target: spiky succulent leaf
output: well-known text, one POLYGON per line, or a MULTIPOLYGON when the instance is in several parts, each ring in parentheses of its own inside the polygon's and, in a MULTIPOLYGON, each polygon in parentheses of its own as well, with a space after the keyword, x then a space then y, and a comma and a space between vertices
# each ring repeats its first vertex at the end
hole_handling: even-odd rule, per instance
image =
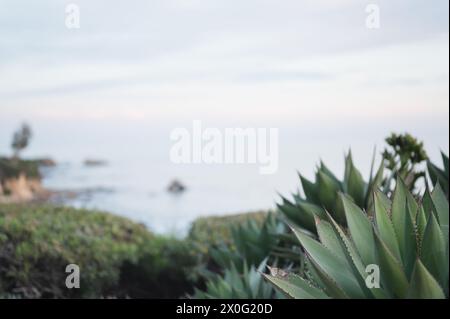
POLYGON ((414 270, 412 276, 407 298, 416 299, 444 299, 445 295, 442 289, 437 282, 430 273, 420 260, 418 259, 415 265, 414 270))
POLYGON ((400 250, 396 233, 388 212, 382 198, 383 198, 383 194, 381 192, 377 191, 374 196, 375 208, 376 224, 378 232, 378 235, 380 238, 386 245, 397 260, 400 261, 401 257, 400 250))
MULTIPOLYGON (((374 177, 370 179, 365 196, 366 196, 365 202, 365 206, 360 206, 369 210, 374 207, 373 206, 373 195, 375 191, 379 191, 379 189, 383 182, 384 165, 381 163, 374 177)), ((383 192, 382 194, 385 195, 383 192)))
POLYGON ((373 229, 371 224, 367 217, 359 207, 346 195, 342 195, 341 199, 343 203, 349 230, 353 241, 365 265, 373 264, 375 260, 374 249, 375 244, 373 237, 373 229))
POLYGON ((381 281, 384 287, 386 287, 388 291, 391 291, 393 297, 399 298, 403 298, 407 292, 408 286, 408 280, 400 261, 395 258, 395 257, 383 241, 375 234, 375 238, 377 257, 377 264, 380 268, 380 273, 381 281))
POLYGON ((325 221, 323 221, 317 218, 316 221, 316 226, 320 241, 324 246, 334 253, 337 257, 341 259, 347 263, 346 254, 347 253, 344 249, 340 243, 340 239, 335 233, 331 224, 325 221))
POLYGON ((282 212, 288 219, 292 221, 296 224, 301 225, 301 227, 313 232, 315 231, 314 220, 314 213, 315 209, 308 207, 307 206, 305 210, 305 206, 295 204, 284 198, 283 199, 283 205, 277 205, 278 210, 282 212))
MULTIPOLYGON (((338 194, 341 190, 340 185, 332 178, 327 174, 322 171, 318 171, 317 176, 317 181, 319 189, 318 197, 323 206, 328 210, 332 210, 336 211, 336 206, 338 198, 338 194)), ((337 216, 338 219, 343 220, 343 215, 339 215, 341 216, 337 216)), ((339 211, 335 213, 340 213, 339 211)))
POLYGON ((449 267, 448 262, 448 256, 446 250, 445 238, 437 221, 434 214, 430 214, 423 238, 421 250, 421 259, 423 264, 440 284, 441 286, 445 286, 445 284, 448 280, 449 267))
POLYGON ((341 226, 336 223, 330 215, 327 215, 328 219, 330 222, 331 230, 334 231, 336 240, 342 249, 341 251, 349 267, 352 271, 355 277, 364 293, 367 298, 386 298, 386 293, 381 289, 368 289, 365 280, 367 275, 365 266, 364 266, 363 262, 354 245, 342 229, 341 226))
POLYGON ((316 270, 320 273, 325 273, 330 280, 336 283, 337 286, 344 291, 351 298, 360 298, 364 297, 364 294, 352 272, 344 261, 336 256, 336 255, 324 246, 310 237, 304 234, 300 231, 294 228, 293 230, 295 234, 304 248, 311 260, 317 268, 316 270))
POLYGON ((438 183, 431 194, 432 201, 435 207, 438 219, 441 226, 447 226, 448 228, 449 222, 449 205, 446 197, 442 189, 438 183))
POLYGON ((397 186, 395 190, 392 206, 392 218, 393 224, 397 237, 403 264, 407 277, 411 275, 417 255, 417 236, 415 227, 413 221, 411 210, 418 206, 416 205, 410 200, 410 194, 401 179, 397 179, 397 186))
POLYGON ((449 157, 442 152, 441 153, 444 169, 441 169, 430 161, 427 161, 427 166, 429 175, 433 185, 439 184, 441 186, 447 197, 449 196, 449 157))
POLYGON ((265 260, 257 269, 253 266, 249 267, 244 263, 244 271, 241 272, 233 265, 225 269, 223 275, 217 275, 209 280, 207 282, 205 291, 201 291, 196 289, 192 298, 201 299, 268 299, 276 297, 281 299, 282 295, 278 293, 270 283, 266 282, 261 274, 262 271, 265 267, 265 260))
POLYGON ((321 290, 315 287, 310 283, 299 276, 292 274, 286 274, 282 271, 278 269, 274 268, 270 268, 271 275, 264 274, 264 277, 277 287, 280 291, 290 298, 299 299, 328 299, 329 297, 321 290))
POLYGON ((320 171, 322 172, 330 178, 332 179, 335 184, 339 187, 342 192, 343 188, 342 190, 342 184, 339 180, 329 168, 321 161, 320 164, 320 171))
POLYGON ((351 154, 349 151, 347 158, 346 157, 344 180, 344 191, 350 195, 359 207, 364 207, 365 203, 366 195, 366 190, 367 186, 363 179, 361 174, 355 166, 354 166, 351 154))
POLYGON ((303 190, 308 201, 315 204, 320 204, 320 202, 318 196, 318 190, 316 185, 310 181, 300 174, 299 175, 300 179, 303 190))

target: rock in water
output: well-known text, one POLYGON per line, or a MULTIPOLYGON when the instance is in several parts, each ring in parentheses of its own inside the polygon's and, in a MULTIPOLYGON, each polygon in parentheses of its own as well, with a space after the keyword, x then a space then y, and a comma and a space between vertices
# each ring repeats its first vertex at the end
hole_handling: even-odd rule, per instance
POLYGON ((107 161, 99 159, 87 159, 84 161, 84 165, 88 167, 92 167, 105 166, 107 165, 107 161))
POLYGON ((169 185, 167 189, 168 192, 178 194, 183 192, 187 189, 186 188, 181 182, 177 180, 173 180, 169 185))

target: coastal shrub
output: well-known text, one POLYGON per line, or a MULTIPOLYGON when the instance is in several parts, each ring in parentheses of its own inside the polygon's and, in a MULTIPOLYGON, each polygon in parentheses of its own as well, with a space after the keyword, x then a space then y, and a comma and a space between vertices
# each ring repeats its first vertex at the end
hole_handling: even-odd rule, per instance
POLYGON ((135 262, 128 260, 122 265, 119 286, 122 291, 121 295, 126 295, 136 298, 151 298, 155 299, 184 297, 193 292, 193 284, 201 285, 202 280, 196 270, 198 263, 198 255, 190 241, 184 241, 172 238, 158 236, 153 238, 151 246, 147 248, 146 252, 135 262))
POLYGON ((0 157, 0 181, 5 179, 12 178, 16 178, 22 173, 29 178, 40 178, 39 168, 41 161, 39 160, 32 160, 12 159, 4 157, 0 157))
POLYGON ((148 232, 144 226, 124 218, 101 212, 43 205, 0 205, 0 295, 6 295, 30 298, 66 298, 77 297, 88 298, 111 297, 139 297, 143 294, 138 290, 143 286, 153 297, 179 297, 190 291, 192 285, 188 269, 195 261, 188 243, 182 243, 174 239, 157 236, 148 232), (65 285, 66 276, 65 269, 68 264, 77 264, 80 268, 80 289, 68 289, 65 285))

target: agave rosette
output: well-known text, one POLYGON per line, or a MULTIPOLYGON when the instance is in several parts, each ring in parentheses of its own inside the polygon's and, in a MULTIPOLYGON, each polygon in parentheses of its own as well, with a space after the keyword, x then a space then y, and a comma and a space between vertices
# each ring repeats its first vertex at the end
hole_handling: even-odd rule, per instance
POLYGON ((419 204, 399 179, 391 202, 381 191, 374 191, 374 215, 367 215, 350 196, 341 193, 340 198, 344 212, 347 228, 340 225, 330 213, 315 217, 315 225, 318 236, 316 240, 294 225, 292 228, 307 256, 307 271, 302 275, 289 274, 272 269, 271 274, 264 276, 286 295, 293 298, 448 298, 449 261, 448 236, 449 207, 447 199, 439 184, 435 188, 431 194, 426 192, 419 204), (371 287, 365 282, 369 275, 366 270, 369 265, 379 267, 379 286, 371 287))

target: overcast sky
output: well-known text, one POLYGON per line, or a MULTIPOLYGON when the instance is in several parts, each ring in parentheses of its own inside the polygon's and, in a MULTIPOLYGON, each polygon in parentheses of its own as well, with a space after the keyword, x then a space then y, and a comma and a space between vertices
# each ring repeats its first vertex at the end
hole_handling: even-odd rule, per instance
POLYGON ((51 0, 30 1, 20 0, 0 0, 0 122, 21 119, 111 119, 146 120, 180 118, 260 118, 265 120, 306 121, 319 118, 333 120, 350 117, 367 119, 412 117, 448 120, 449 105, 448 80, 448 0, 386 0, 382 1, 338 0, 131 0, 124 1, 88 0, 71 1, 51 0), (80 29, 68 29, 65 25, 65 8, 70 2, 80 6, 80 29), (366 28, 366 6, 371 2, 380 6, 381 29, 366 28))

